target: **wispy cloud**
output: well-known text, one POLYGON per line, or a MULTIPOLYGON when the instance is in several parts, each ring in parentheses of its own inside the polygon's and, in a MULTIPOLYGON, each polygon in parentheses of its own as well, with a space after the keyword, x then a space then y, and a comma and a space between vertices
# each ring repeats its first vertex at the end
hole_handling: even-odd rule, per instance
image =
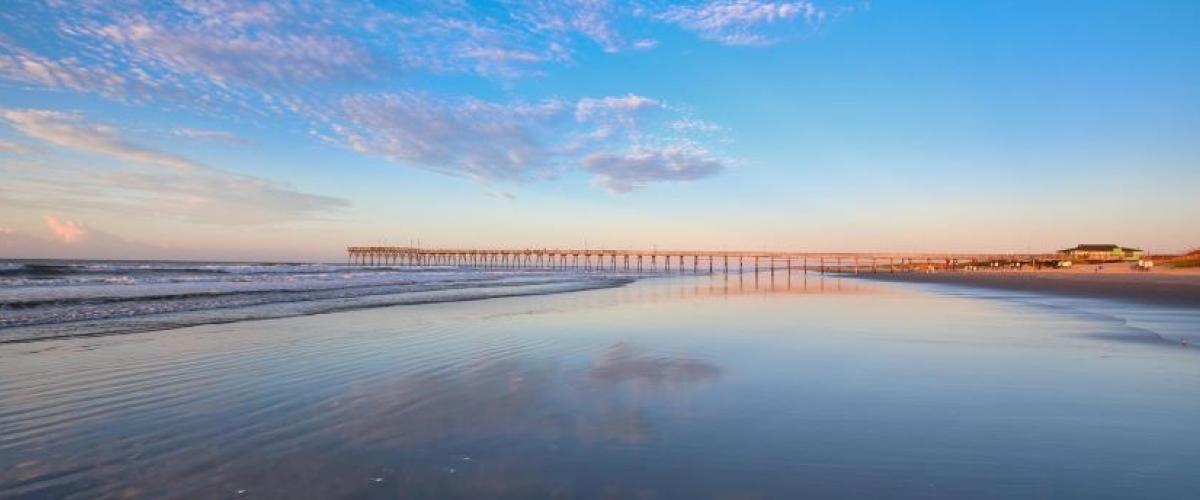
POLYGON ((271 25, 279 22, 284 18, 288 16, 287 9, 291 7, 290 2, 271 2, 232 0, 179 0, 178 4, 182 9, 196 14, 206 21, 206 24, 219 24, 238 27, 271 25))
MULTIPOLYGON (((396 8, 373 2, 273 2, 257 0, 180 0, 161 2, 131 0, 108 2, 54 2, 15 5, 16 17, 42 20, 60 45, 71 48, 69 58, 43 56, 12 41, 30 27, 16 26, 8 38, 0 38, 0 77, 35 85, 94 93, 131 102, 148 98, 210 106, 223 102, 245 105, 272 93, 331 82, 393 79, 415 73, 464 73, 505 78, 538 72, 544 65, 572 61, 576 52, 590 44, 608 52, 654 49, 658 41, 644 36, 648 23, 662 22, 678 25, 704 38, 734 45, 771 43, 799 23, 813 27, 829 15, 814 1, 713 0, 696 3, 644 5, 604 0, 504 1, 500 9, 463 2, 416 2, 396 8)), ((45 29, 25 34, 44 37, 45 29)))
POLYGON ((639 95, 582 98, 575 101, 549 100, 534 102, 493 103, 476 99, 455 100, 437 98, 420 92, 395 94, 354 96, 344 100, 328 126, 327 140, 362 153, 386 157, 400 163, 485 182, 512 182, 550 178, 579 167, 605 177, 604 185, 614 192, 625 192, 655 182, 698 179, 719 171, 720 159, 693 146, 675 130, 662 126, 662 120, 645 120, 652 111, 671 113, 661 102, 639 95), (642 142, 655 142, 664 146, 644 146, 642 142))
POLYGON ((32 148, 28 145, 23 143, 4 140, 0 140, 0 153, 10 153, 25 154, 31 152, 32 148))
POLYGON ((113 157, 118 159, 181 169, 196 169, 197 164, 178 156, 129 143, 120 137, 115 128, 107 125, 90 124, 84 123, 78 114, 53 111, 24 109, 26 110, 0 110, 0 116, 16 129, 31 137, 56 145, 71 149, 113 157))
POLYGON ((702 148, 685 144, 674 144, 662 147, 638 147, 625 152, 598 152, 590 154, 582 159, 582 163, 586 169, 594 174, 597 184, 615 193, 624 193, 652 182, 696 180, 717 174, 726 168, 726 161, 716 157, 702 148))
POLYGON ((632 48, 639 50, 649 50, 654 48, 658 46, 659 42, 653 39, 641 39, 633 42, 632 48))
MULTIPOLYGON (((630 45, 615 25, 621 17, 623 6, 615 2, 604 0, 568 0, 548 1, 535 0, 509 3, 515 8, 514 16, 534 30, 560 36, 570 36, 576 34, 597 44, 606 52, 618 52, 630 45)), ((566 44, 568 40, 558 40, 566 44)))
POLYGON ((54 210, 64 207, 87 207, 134 214, 157 214, 204 222, 231 224, 263 224, 314 218, 349 205, 344 199, 305 193, 262 178, 215 169, 172 154, 134 144, 124 139, 115 127, 86 122, 81 115, 38 110, 5 110, 1 116, 18 130, 31 137, 74 150, 119 161, 117 165, 90 164, 86 167, 72 166, 70 162, 59 160, 48 167, 13 173, 0 188, 0 204, 54 210))
POLYGON ((666 110, 664 104, 659 101, 642 96, 630 94, 625 96, 596 98, 585 97, 577 101, 574 106, 574 115, 577 122, 593 127, 587 138, 603 140, 615 138, 625 138, 636 141, 640 138, 638 124, 647 112, 658 110, 666 110))
POLYGON ((226 131, 191 128, 183 128, 176 128, 171 131, 173 135, 190 139, 231 143, 236 144, 244 144, 250 141, 236 134, 226 131))
POLYGON ((459 175, 481 180, 519 180, 533 173, 543 173, 553 166, 555 156, 552 143, 546 136, 553 122, 562 120, 566 110, 565 103, 551 100, 538 103, 497 104, 475 99, 445 100, 418 93, 397 93, 382 95, 364 95, 348 97, 341 102, 338 120, 330 125, 333 140, 358 152, 382 156, 396 161, 453 175, 459 175))
POLYGON ((804 0, 782 2, 754 0, 713 0, 694 5, 674 5, 655 15, 657 19, 679 25, 703 38, 729 45, 763 45, 772 43, 778 40, 782 32, 790 28, 789 23, 802 20, 808 27, 819 23, 826 18, 826 11, 817 6, 815 2, 804 0))
POLYGON ((404 75, 411 72, 457 72, 509 78, 526 73, 544 63, 568 60, 577 35, 614 50, 623 44, 608 24, 621 10, 605 2, 581 1, 575 7, 555 2, 537 3, 513 2, 506 13, 455 2, 415 3, 392 9, 372 2, 268 2, 255 0, 179 1, 171 2, 135 1, 55 4, 40 14, 57 19, 57 34, 77 49, 72 60, 53 60, 13 46, 0 59, 0 73, 25 82, 110 94, 121 94, 134 79, 157 85, 183 84, 196 94, 192 99, 245 99, 237 90, 272 93, 305 85, 341 81, 363 81, 404 75), (103 68, 126 67, 120 74, 103 68))
POLYGON ((484 192, 487 196, 503 200, 510 201, 514 200, 517 198, 515 194, 507 191, 498 191, 488 190, 484 192))
POLYGON ((369 76, 375 66, 383 65, 383 61, 375 61, 367 50, 344 38, 328 34, 281 33, 264 32, 244 33, 239 30, 218 29, 205 25, 163 26, 150 19, 126 18, 119 23, 92 28, 94 35, 102 41, 119 48, 142 64, 171 73, 206 78, 217 84, 230 83, 272 87, 289 83, 341 79, 353 79, 369 76))
POLYGON ((18 47, 0 37, 0 78, 24 84, 59 90, 67 90, 97 94, 110 98, 123 101, 127 100, 139 90, 144 90, 124 76, 104 66, 87 64, 75 58, 55 59, 39 55, 29 50, 18 47))
POLYGON ((721 126, 715 123, 703 120, 692 118, 685 118, 673 121, 668 125, 673 129, 683 131, 691 130, 709 133, 718 132, 723 130, 721 126))
POLYGON ((660 102, 643 96, 631 94, 625 96, 596 98, 584 97, 575 104, 575 116, 577 120, 582 121, 593 120, 599 118, 615 118, 619 121, 628 120, 641 111, 662 106, 660 102))
MULTIPOLYGON (((22 3, 13 7, 19 17, 45 21, 17 27, 0 37, 0 78, 30 86, 98 95, 119 102, 167 104, 225 118, 288 119, 280 121, 351 150, 426 169, 484 181, 541 179, 574 169, 591 170, 584 157, 618 159, 653 170, 642 177, 604 173, 614 179, 609 188, 615 192, 682 177, 656 167, 701 151, 716 160, 713 146, 693 147, 721 127, 684 115, 657 99, 634 94, 566 100, 554 98, 497 102, 466 96, 434 97, 409 87, 416 78, 467 75, 504 80, 538 74, 550 65, 573 63, 584 49, 614 52, 655 49, 659 42, 647 35, 652 25, 673 24, 704 38, 732 45, 768 44, 801 26, 817 26, 828 14, 813 1, 713 0, 678 4, 614 2, 605 0, 505 1, 487 7, 467 2, 415 2, 398 7, 376 2, 278 2, 255 0, 113 1, 22 3), (659 162, 633 160, 658 153, 659 162), (665 119, 646 122, 646 116, 662 114, 665 119)), ((29 136, 65 148, 143 164, 195 170, 204 168, 185 158, 123 140, 110 126, 83 124, 75 114, 50 111, 7 110, 2 118, 29 136)), ((172 134, 198 140, 237 142, 239 137, 224 131, 178 128, 172 134)))

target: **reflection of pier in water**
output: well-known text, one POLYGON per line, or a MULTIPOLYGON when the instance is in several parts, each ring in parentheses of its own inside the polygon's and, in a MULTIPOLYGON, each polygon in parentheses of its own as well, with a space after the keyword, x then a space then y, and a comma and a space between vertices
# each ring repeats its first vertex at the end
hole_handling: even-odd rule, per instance
POLYGON ((880 288, 869 282, 853 279, 848 279, 836 274, 823 274, 813 271, 806 272, 795 270, 789 271, 781 269, 778 273, 714 274, 705 279, 680 281, 676 287, 669 284, 645 288, 654 295, 666 289, 671 298, 738 296, 743 295, 805 295, 878 293, 880 288))
POLYGON ((1039 267, 1059 260, 1055 254, 916 253, 878 252, 824 252, 728 251, 696 251, 596 249, 437 249, 389 246, 352 246, 347 248, 348 263, 371 266, 447 266, 492 269, 590 270, 602 271, 689 273, 771 273, 794 270, 842 273, 885 272, 1027 265, 1039 267))
POLYGON ((654 279, 640 280, 634 285, 611 288, 602 293, 585 293, 556 296, 553 300, 556 308, 567 309, 574 307, 599 308, 631 303, 643 305, 700 299, 718 300, 755 298, 812 297, 840 295, 875 296, 893 294, 895 288, 870 280, 857 279, 849 275, 794 271, 789 281, 787 272, 777 272, 773 277, 768 273, 760 273, 757 280, 751 272, 741 275, 732 273, 725 275, 720 273, 695 275, 689 274, 653 275, 654 279))

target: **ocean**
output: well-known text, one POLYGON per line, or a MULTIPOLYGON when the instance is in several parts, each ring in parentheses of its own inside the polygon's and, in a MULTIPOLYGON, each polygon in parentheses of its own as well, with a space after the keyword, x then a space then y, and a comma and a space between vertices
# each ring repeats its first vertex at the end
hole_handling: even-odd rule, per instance
POLYGON ((202 324, 313 314, 360 308, 562 292, 616 286, 630 282, 630 277, 613 274, 542 272, 520 269, 492 270, 485 272, 444 267, 370 267, 333 264, 281 263, 232 263, 124 261, 0 261, 0 343, 57 337, 128 333, 202 324))
POLYGON ((889 283, 810 273, 627 276, 592 272, 500 272, 452 269, 375 269, 290 264, 55 263, 68 269, 17 268, 5 276, 1 336, 24 340, 0 343, 0 498, 613 498, 1190 499, 1199 491, 1200 353, 1172 337, 1200 327, 1200 311, 947 286, 889 283))

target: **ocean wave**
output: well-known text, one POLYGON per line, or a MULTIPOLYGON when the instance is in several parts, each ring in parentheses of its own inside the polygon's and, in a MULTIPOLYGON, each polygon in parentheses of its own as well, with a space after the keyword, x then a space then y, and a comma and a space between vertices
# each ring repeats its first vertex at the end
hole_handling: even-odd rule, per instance
POLYGON ((622 285, 631 281, 631 277, 598 273, 555 273, 526 270, 487 271, 438 267, 429 268, 391 267, 370 268, 330 264, 256 264, 60 262, 6 263, 0 269, 10 277, 20 274, 59 279, 31 287, 0 279, 0 343, 66 336, 93 335, 164 329, 182 326, 319 313, 367 307, 443 301, 471 300, 518 295, 553 293, 622 285))
POLYGON ((90 263, 84 264, 51 262, 9 263, 0 263, 0 286, 50 286, 59 284, 78 285, 88 284, 127 283, 133 284, 217 280, 245 281, 263 277, 316 276, 347 273, 370 275, 393 273, 412 269, 400 267, 368 267, 325 264, 281 264, 259 263, 231 264, 173 263, 90 263))

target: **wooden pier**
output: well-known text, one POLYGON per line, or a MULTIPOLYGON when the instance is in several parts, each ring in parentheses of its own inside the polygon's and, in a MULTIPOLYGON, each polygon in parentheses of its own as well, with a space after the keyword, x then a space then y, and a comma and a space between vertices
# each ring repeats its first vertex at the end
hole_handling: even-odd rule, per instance
POLYGON ((626 272, 674 272, 707 273, 774 272, 778 270, 798 270, 842 273, 993 269, 1027 266, 1040 267, 1056 263, 1060 258, 1054 254, 895 253, 811 252, 593 249, 463 249, 386 246, 352 246, 347 248, 348 264, 367 266, 438 266, 497 269, 586 270, 626 272))

